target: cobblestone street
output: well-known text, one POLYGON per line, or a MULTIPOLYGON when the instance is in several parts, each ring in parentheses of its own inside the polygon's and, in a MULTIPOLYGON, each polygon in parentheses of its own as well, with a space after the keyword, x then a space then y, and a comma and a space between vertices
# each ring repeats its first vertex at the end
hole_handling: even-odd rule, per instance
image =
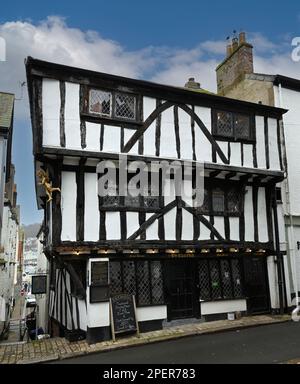
POLYGON ((85 355, 91 353, 109 351, 127 347, 175 339, 187 336, 215 333, 224 331, 277 323, 290 321, 290 316, 269 316, 261 316, 245 317, 239 320, 230 321, 226 320, 202 323, 194 323, 141 334, 140 337, 134 336, 125 337, 117 339, 116 342, 110 341, 89 345, 84 341, 75 342, 71 343, 64 338, 56 338, 30 342, 25 344, 3 345, 0 344, 0 364, 23 364, 36 363, 63 359, 85 355))

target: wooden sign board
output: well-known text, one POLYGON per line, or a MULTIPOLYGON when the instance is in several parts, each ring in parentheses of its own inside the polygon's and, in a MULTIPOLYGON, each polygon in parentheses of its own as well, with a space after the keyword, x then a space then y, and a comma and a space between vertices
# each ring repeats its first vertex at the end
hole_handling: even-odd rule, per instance
POLYGON ((113 339, 115 342, 115 335, 118 334, 130 332, 135 332, 139 335, 139 331, 136 313, 135 297, 132 295, 123 294, 119 294, 110 298, 110 303, 111 325, 113 339))
POLYGON ((96 262, 92 262, 91 265, 91 285, 108 285, 108 262, 106 261, 98 261, 96 262))
POLYGON ((35 275, 37 276, 32 276, 32 282, 31 293, 34 294, 45 294, 47 291, 47 276, 45 275, 35 275))

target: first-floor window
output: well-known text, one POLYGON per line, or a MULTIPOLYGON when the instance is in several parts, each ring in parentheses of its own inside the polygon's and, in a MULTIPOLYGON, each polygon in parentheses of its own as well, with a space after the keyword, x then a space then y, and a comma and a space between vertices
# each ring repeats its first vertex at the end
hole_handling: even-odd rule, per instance
POLYGON ((135 295, 137 306, 157 305, 164 304, 163 285, 162 266, 160 261, 151 260, 137 260, 133 261, 110 261, 109 265, 110 271, 110 289, 111 295, 125 293, 135 295))
POLYGON ((240 259, 231 259, 225 258, 223 259, 204 259, 198 261, 199 284, 200 292, 200 299, 205 300, 233 299, 242 297, 243 295, 241 280, 241 274, 240 259))

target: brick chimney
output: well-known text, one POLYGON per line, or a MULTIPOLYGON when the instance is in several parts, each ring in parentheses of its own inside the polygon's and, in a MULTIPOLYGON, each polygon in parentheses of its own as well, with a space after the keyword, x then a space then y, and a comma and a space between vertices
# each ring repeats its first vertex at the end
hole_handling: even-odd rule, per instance
POLYGON ((223 62, 216 68, 217 78, 217 84, 218 94, 223 95, 236 84, 243 78, 245 74, 253 73, 253 46, 246 41, 246 35, 244 31, 239 34, 239 38, 235 37, 232 40, 231 44, 227 44, 226 51, 227 55, 223 62))

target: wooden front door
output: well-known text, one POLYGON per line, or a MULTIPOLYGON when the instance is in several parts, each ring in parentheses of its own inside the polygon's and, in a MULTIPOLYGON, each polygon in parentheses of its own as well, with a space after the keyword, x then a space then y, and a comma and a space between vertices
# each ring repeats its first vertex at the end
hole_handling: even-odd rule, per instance
POLYGON ((199 315, 199 301, 196 293, 197 291, 196 272, 196 266, 193 260, 168 260, 165 265, 166 271, 166 289, 168 305, 168 320, 198 317, 199 315))
POLYGON ((266 258, 262 257, 244 257, 244 284, 245 294, 247 298, 247 303, 248 313, 253 314, 264 313, 269 312, 270 308, 269 291, 268 284, 267 271, 266 258))

